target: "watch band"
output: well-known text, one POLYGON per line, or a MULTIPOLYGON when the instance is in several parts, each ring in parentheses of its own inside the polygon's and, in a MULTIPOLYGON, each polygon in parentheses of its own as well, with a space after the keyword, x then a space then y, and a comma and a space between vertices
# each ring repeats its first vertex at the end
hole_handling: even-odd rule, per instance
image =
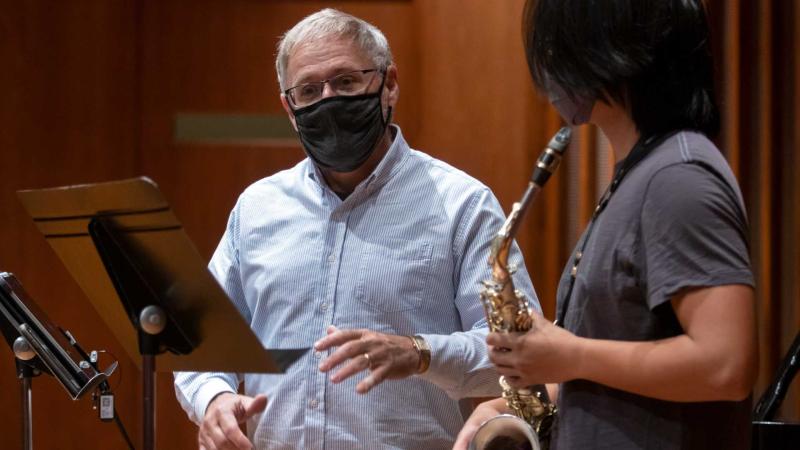
POLYGON ((409 335, 413 345, 419 356, 419 364, 417 370, 417 374, 421 374, 427 371, 430 365, 431 357, 431 349, 429 345, 422 336, 416 335, 409 335))

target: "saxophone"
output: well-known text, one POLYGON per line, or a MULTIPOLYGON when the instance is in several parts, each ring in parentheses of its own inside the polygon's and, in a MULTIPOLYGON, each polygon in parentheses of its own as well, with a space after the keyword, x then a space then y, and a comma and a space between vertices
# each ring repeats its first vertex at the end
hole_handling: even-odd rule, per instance
MULTIPOLYGON (((512 211, 492 241, 490 256, 488 262, 492 269, 492 280, 484 281, 480 297, 491 332, 526 332, 533 326, 529 303, 522 292, 514 288, 511 276, 516 268, 508 265, 509 252, 521 221, 533 201, 559 164, 571 137, 571 128, 563 127, 552 138, 538 160, 533 175, 521 200, 513 204, 512 211)), ((540 385, 522 389, 516 389, 509 385, 503 376, 499 380, 503 397, 514 414, 503 414, 488 420, 481 425, 470 443, 470 450, 515 449, 548 450, 551 430, 556 416, 556 405, 551 403, 544 386, 540 385)))

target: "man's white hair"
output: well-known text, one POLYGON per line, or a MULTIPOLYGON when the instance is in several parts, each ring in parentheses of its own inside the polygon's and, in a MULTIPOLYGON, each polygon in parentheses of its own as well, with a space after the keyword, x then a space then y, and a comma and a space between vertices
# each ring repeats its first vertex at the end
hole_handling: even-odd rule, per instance
POLYGON ((392 62, 392 57, 388 42, 383 33, 374 26, 361 19, 334 9, 326 8, 306 17, 285 33, 278 44, 278 53, 276 59, 276 70, 281 91, 288 89, 286 75, 289 58, 296 47, 301 44, 321 39, 340 38, 351 38, 378 69, 386 69, 392 62))

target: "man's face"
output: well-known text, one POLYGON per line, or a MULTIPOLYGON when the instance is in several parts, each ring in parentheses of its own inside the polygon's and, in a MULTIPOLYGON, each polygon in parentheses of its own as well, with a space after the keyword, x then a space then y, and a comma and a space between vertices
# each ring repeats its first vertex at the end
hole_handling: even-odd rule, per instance
MULTIPOLYGON (((356 43, 347 37, 338 39, 326 39, 311 41, 298 45, 289 57, 285 77, 285 84, 287 88, 310 82, 315 82, 329 79, 337 75, 353 71, 376 68, 372 60, 363 53, 356 43)), ((382 101, 383 108, 394 107, 398 92, 397 79, 397 72, 394 66, 387 68, 382 101)), ((380 72, 375 74, 366 92, 376 92, 380 86, 382 78, 380 72)), ((297 129, 293 113, 286 97, 282 93, 281 101, 293 125, 297 129)), ((336 95, 327 82, 323 88, 322 99, 336 95)))

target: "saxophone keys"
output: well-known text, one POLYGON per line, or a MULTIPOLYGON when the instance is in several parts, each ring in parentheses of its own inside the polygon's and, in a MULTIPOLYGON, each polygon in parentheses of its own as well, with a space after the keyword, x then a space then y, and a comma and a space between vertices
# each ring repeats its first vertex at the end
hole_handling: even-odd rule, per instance
POLYGON ((518 328, 514 331, 524 332, 530 330, 533 326, 533 322, 530 316, 524 317, 520 315, 517 319, 516 328, 518 328))

